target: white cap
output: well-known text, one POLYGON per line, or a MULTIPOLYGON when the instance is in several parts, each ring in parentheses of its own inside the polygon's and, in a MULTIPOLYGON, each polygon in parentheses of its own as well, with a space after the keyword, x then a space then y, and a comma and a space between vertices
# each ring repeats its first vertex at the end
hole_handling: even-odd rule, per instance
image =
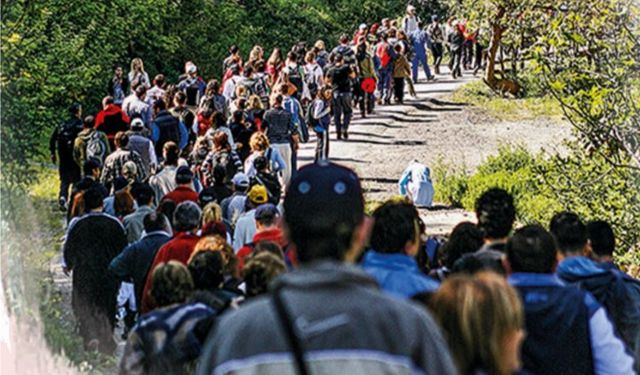
POLYGON ((407 10, 408 12, 413 11, 415 11, 416 8, 414 7, 416 6, 410 5, 407 6, 407 10))
POLYGON ((131 128, 133 129, 144 128, 144 124, 141 118, 136 118, 131 121, 131 128))
POLYGON ((190 64, 187 69, 187 73, 190 74, 196 73, 197 72, 197 68, 195 64, 190 64))
POLYGON ((364 23, 363 23, 359 25, 359 29, 361 30, 365 30, 367 29, 367 25, 364 23))

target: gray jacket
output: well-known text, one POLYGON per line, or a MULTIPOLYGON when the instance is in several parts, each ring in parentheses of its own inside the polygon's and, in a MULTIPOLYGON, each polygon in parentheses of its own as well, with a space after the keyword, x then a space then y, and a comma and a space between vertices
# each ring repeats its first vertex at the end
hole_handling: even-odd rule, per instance
MULTIPOLYGON (((457 373, 444 340, 435 322, 425 310, 411 303, 383 295, 374 280, 360 269, 337 262, 324 261, 313 264, 282 276, 273 285, 284 287, 282 295, 302 342, 307 364, 311 374, 340 374, 363 375, 392 374, 430 374, 453 375, 457 373)), ((203 352, 199 374, 296 374, 292 353, 270 295, 249 302, 238 310, 225 315, 219 321, 203 352)))
POLYGON ((271 144, 289 144, 291 141, 291 136, 298 133, 297 132, 295 125, 293 121, 292 115, 281 107, 277 107, 266 111, 264 118, 264 127, 266 127, 266 134, 271 144))

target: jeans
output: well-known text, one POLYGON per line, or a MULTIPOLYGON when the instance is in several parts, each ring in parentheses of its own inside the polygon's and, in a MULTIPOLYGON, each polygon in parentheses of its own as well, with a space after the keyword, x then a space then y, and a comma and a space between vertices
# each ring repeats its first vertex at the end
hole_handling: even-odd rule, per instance
POLYGON ((382 98, 386 101, 390 100, 391 96, 391 89, 392 71, 388 66, 387 68, 381 68, 379 71, 378 89, 382 98))
POLYGON ((427 78, 431 77, 431 72, 427 61, 427 57, 426 53, 416 53, 412 60, 412 74, 413 82, 417 82, 418 78, 418 74, 419 64, 422 64, 425 74, 427 78))
POLYGON ((317 139, 315 155, 315 161, 323 160, 327 160, 329 157, 329 132, 330 131, 326 130, 322 132, 316 132, 317 139))
POLYGON ((352 114, 351 100, 351 93, 341 93, 337 92, 333 94, 333 102, 334 120, 338 133, 347 132, 350 122, 352 114))
POLYGON ((280 143, 278 144, 271 144, 271 147, 279 152, 283 159, 285 163, 285 168, 280 171, 280 178, 279 178, 281 185, 284 190, 287 186, 291 178, 292 166, 292 149, 290 143, 280 143))

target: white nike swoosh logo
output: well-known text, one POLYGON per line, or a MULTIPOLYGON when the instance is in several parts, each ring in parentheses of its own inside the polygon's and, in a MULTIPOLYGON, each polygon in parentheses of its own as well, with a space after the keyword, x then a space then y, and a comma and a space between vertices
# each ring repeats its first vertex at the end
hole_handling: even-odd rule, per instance
POLYGON ((350 320, 348 315, 343 313, 343 314, 336 315, 325 319, 319 320, 312 322, 308 322, 303 316, 295 320, 295 325, 297 329, 301 336, 308 338, 338 327, 349 324, 350 320))

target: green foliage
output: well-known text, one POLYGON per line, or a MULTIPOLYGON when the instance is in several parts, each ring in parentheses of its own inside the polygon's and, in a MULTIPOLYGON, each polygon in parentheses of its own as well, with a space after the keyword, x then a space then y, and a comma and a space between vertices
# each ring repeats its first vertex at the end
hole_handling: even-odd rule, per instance
POLYGON ((585 220, 601 219, 610 222, 614 227, 618 240, 618 250, 616 254, 619 261, 627 265, 640 265, 640 234, 637 230, 637 224, 640 219, 640 196, 636 194, 640 186, 640 174, 631 169, 612 168, 604 158, 590 157, 575 144, 569 144, 573 152, 568 156, 533 155, 521 146, 506 146, 501 148, 497 155, 490 157, 478 168, 476 173, 470 176, 462 174, 459 169, 449 168, 440 163, 434 169, 434 182, 436 193, 436 200, 452 204, 461 204, 465 209, 473 211, 476 199, 486 190, 493 187, 500 187, 511 193, 515 198, 518 222, 523 223, 540 223, 545 226, 554 214, 563 210, 569 210, 577 213, 585 220))
POLYGON ((268 53, 274 46, 286 51, 295 43, 305 40, 309 46, 318 39, 324 39, 328 46, 334 45, 341 32, 351 34, 360 22, 374 23, 385 17, 393 17, 403 13, 404 3, 391 0, 338 1, 322 0, 114 0, 83 2, 67 0, 50 0, 38 1, 16 0, 2 3, 0 99, 3 105, 1 116, 1 140, 2 192, 23 190, 34 180, 38 166, 33 162, 43 162, 47 154, 45 145, 53 127, 59 124, 66 115, 66 108, 75 101, 83 103, 85 114, 97 112, 115 63, 124 64, 126 72, 131 58, 141 57, 150 76, 161 72, 174 82, 188 60, 194 61, 204 79, 220 77, 222 62, 230 45, 238 44, 245 57, 254 44, 262 45, 268 53))
POLYGON ((455 102, 462 103, 470 103, 480 108, 489 116, 497 120, 511 121, 532 120, 543 118, 547 118, 553 120, 559 120, 562 116, 562 112, 559 104, 552 96, 538 96, 539 92, 527 93, 526 97, 517 99, 506 98, 497 94, 486 85, 480 81, 472 81, 459 88, 451 95, 451 99, 455 102))

